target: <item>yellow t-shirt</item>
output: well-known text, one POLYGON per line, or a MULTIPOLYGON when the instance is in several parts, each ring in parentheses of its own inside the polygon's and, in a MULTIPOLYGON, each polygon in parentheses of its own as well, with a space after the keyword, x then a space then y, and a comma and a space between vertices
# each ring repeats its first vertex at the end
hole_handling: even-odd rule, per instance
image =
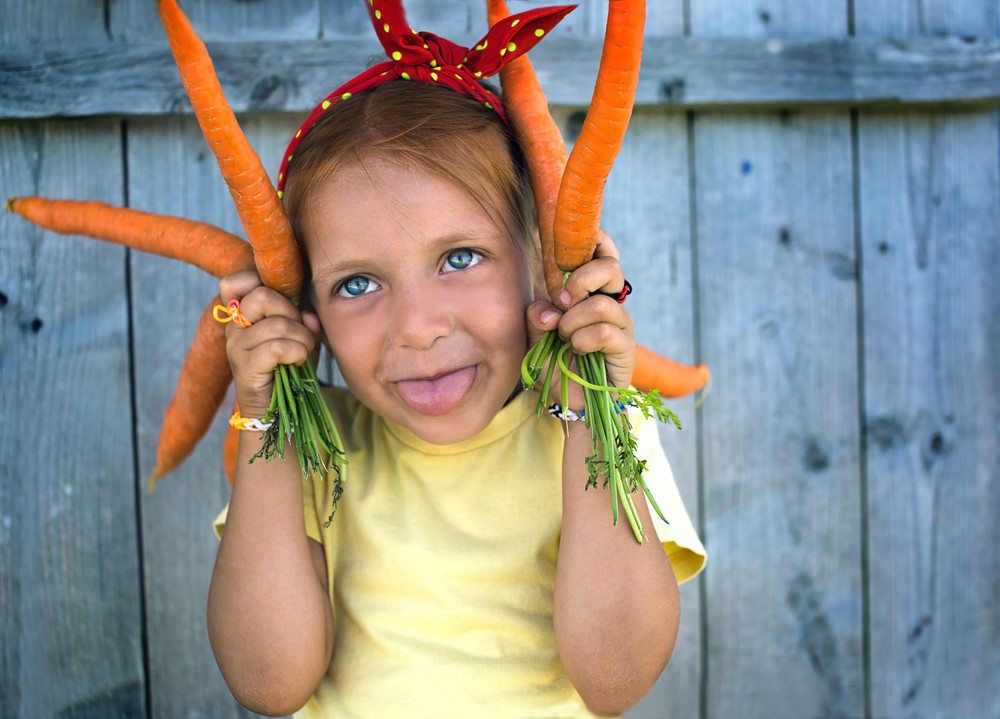
MULTIPOLYGON (((563 669, 557 651, 552 621, 555 569, 561 520, 562 423, 546 415, 535 417, 536 392, 521 393, 479 435, 459 444, 434 446, 369 411, 345 390, 329 389, 326 396, 344 443, 348 462, 344 492, 331 523, 324 527, 330 511, 330 491, 325 482, 306 482, 305 513, 307 534, 324 545, 336 623, 334 660, 315 694, 295 717, 468 717, 495 718, 591 717, 563 669)), ((706 555, 683 506, 658 439, 655 421, 635 420, 640 456, 647 459, 646 481, 670 525, 654 517, 654 529, 670 558, 679 582, 688 580, 702 569, 706 555)))

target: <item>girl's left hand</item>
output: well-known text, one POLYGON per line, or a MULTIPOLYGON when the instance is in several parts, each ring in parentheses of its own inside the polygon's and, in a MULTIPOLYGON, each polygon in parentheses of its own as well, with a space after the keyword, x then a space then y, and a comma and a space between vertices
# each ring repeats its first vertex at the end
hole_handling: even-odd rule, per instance
MULTIPOLYGON (((617 248, 607 233, 600 229, 594 258, 572 272, 567 279, 560 300, 567 309, 562 311, 547 299, 536 300, 527 309, 531 343, 537 340, 542 332, 558 328, 560 336, 569 341, 574 352, 580 355, 598 351, 603 351, 611 383, 618 387, 628 387, 631 381, 635 360, 635 345, 632 320, 625 309, 613 296, 621 292, 625 285, 617 248)), ((571 395, 573 389, 580 389, 575 383, 570 383, 571 395)), ((573 407, 579 407, 579 401, 566 403, 573 407)))

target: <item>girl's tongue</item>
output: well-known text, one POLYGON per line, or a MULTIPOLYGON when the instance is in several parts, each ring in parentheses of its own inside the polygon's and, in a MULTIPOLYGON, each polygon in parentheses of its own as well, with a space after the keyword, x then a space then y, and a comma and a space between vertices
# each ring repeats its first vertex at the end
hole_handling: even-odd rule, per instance
POLYGON ((417 412, 429 416, 439 416, 449 413, 457 407, 471 386, 476 375, 476 366, 469 366, 434 379, 424 380, 403 380, 396 382, 397 391, 406 403, 417 412))

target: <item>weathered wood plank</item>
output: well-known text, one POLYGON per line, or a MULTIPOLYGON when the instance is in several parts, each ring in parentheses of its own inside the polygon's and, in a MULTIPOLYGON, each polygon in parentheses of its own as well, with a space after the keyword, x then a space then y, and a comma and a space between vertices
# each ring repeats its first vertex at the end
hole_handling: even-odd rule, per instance
MULTIPOLYGON (((150 701, 154 717, 202 716, 229 717, 245 715, 230 695, 216 666, 206 635, 205 602, 217 545, 210 523, 229 497, 221 460, 222 439, 230 400, 220 412, 211 433, 180 468, 157 483, 156 491, 142 499, 143 554, 147 600, 150 701)), ((131 259, 136 387, 135 393, 140 485, 155 465, 155 450, 165 409, 175 390, 177 376, 202 310, 218 291, 216 280, 195 268, 174 261, 134 252, 131 259)), ((227 191, 196 123, 192 118, 136 121, 129 125, 129 203, 136 208, 207 221, 242 234, 227 191)))
MULTIPOLYGON (((244 41, 311 40, 320 37, 319 0, 257 0, 250 2, 239 0, 214 0, 207 2, 180 0, 179 5, 189 18, 199 34, 206 41, 223 41, 237 39, 244 41)), ((157 42, 164 40, 164 31, 158 15, 156 2, 149 0, 116 0, 109 3, 108 12, 109 33, 117 40, 128 42, 157 42)), ((364 12, 363 3, 354 1, 356 5, 364 12)))
POLYGON ((845 114, 795 113, 786 116, 699 114, 694 128, 696 168, 697 276, 703 358, 713 370, 713 391, 703 406, 705 535, 710 558, 705 578, 708 627, 707 716, 744 717, 863 716, 861 537, 854 247, 852 221, 850 122, 845 114))
POLYGON ((869 518, 868 551, 872 716, 996 716, 1000 708, 1000 637, 995 592, 1000 583, 1000 523, 996 522, 1000 499, 1000 361, 995 350, 1000 344, 1000 231, 997 116, 975 113, 919 116, 867 115, 860 120, 859 177, 864 293, 864 374, 869 518))
MULTIPOLYGON (((684 116, 659 109, 641 109, 634 113, 624 145, 606 186, 602 223, 619 247, 624 273, 636 289, 627 301, 638 341, 665 355, 687 363, 694 362, 694 343, 689 206, 687 123, 684 116)), ((693 581, 681 586, 682 622, 672 662, 644 701, 627 715, 630 719, 670 717, 696 717, 700 715, 701 641, 700 582, 693 581)), ((694 398, 666 402, 680 416, 686 427, 681 431, 662 425, 660 433, 688 511, 696 522, 698 514, 697 424, 692 411, 694 398)), ((561 126, 577 125, 565 118, 561 126)))
MULTIPOLYGON (((996 446, 1000 414, 1000 364, 994 351, 1000 338, 1000 297, 996 279, 1000 274, 998 126, 996 113, 892 114, 861 111, 858 120, 859 221, 864 303, 864 405, 866 432, 868 533, 867 552, 871 671, 871 711, 873 716, 1000 716, 996 677, 1000 675, 1000 628, 996 606, 1000 569, 997 509, 1000 505, 1000 449, 996 446)), ((999 6, 992 0, 955 3, 880 1, 857 6, 857 32, 905 34, 996 34, 999 6)))
POLYGON ((110 40, 105 23, 104 0, 79 0, 69 3, 39 2, 35 0, 0 0, 0 47, 22 46, 40 42, 64 42, 101 44, 110 40))
MULTIPOLYGON (((994 38, 781 38, 655 37, 646 39, 637 103, 684 108, 767 106, 973 104, 1000 104, 1000 42, 994 38)), ((49 44, 0 50, 0 117, 17 118, 64 116, 173 114, 190 111, 165 43, 149 43, 70 46, 49 44)), ((235 111, 306 111, 328 92, 382 55, 374 39, 344 39, 334 41, 228 42, 208 45, 224 88, 235 111)), ((589 103, 600 51, 599 39, 554 36, 531 52, 534 62, 551 103, 571 106, 589 103)))
MULTIPOLYGON (((124 250, 98 241, 44 233, 16 216, 0 216, 0 472, 0 713, 4 716, 145 716, 141 575, 139 566, 131 408, 128 305, 124 250)), ((123 183, 120 130, 117 121, 8 123, 0 125, 0 186, 7 195, 83 196, 121 203, 123 183)))

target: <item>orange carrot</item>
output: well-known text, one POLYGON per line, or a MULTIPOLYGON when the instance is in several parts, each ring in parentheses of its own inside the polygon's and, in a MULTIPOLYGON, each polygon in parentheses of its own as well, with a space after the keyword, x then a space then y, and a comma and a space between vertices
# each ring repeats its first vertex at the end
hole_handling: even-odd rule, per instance
MULTIPOLYGON (((265 285, 297 301, 304 281, 304 263, 279 196, 239 125, 222 91, 206 48, 175 0, 159 0, 159 11, 180 76, 205 137, 217 160, 224 179, 228 185, 253 250, 258 274, 265 285)), ((303 366, 282 365, 275 368, 277 380, 274 386, 272 424, 264 433, 259 457, 283 457, 285 442, 292 439, 303 475, 330 469, 324 450, 332 452, 338 487, 343 475, 343 452, 340 438, 329 411, 320 395, 313 366, 307 362, 303 366)))
POLYGON ((259 158, 242 131, 224 95, 206 48, 175 0, 159 0, 159 11, 180 76, 206 140, 216 157, 221 173, 229 188, 253 251, 258 272, 264 284, 292 298, 298 297, 304 278, 303 262, 282 204, 259 158))
POLYGON ((203 311, 192 342, 181 369, 175 394, 166 411, 162 425, 156 457, 156 464, 147 487, 151 492, 156 479, 165 476, 184 461, 207 431, 224 398, 232 378, 231 369, 225 347, 225 326, 216 320, 212 309, 222 301, 217 295, 203 311))
MULTIPOLYGON (((523 55, 505 64, 500 73, 504 101, 512 127, 524 150, 535 200, 545 282, 550 299, 557 305, 561 305, 559 298, 565 273, 555 264, 553 230, 559 188, 567 161, 568 153, 560 130, 550 113, 546 97, 527 55, 523 55)), ((510 16, 504 0, 487 0, 488 22, 493 26, 510 16)))
POLYGON ((7 200, 4 208, 43 228, 58 233, 83 235, 126 246, 138 250, 184 261, 218 277, 240 270, 254 268, 253 253, 249 244, 239 237, 210 224, 171 216, 154 214, 128 208, 116 207, 95 201, 55 200, 41 197, 15 197, 7 200))
POLYGON ((631 384, 644 393, 655 389, 659 391, 660 396, 667 398, 679 398, 698 391, 710 381, 710 373, 708 367, 704 364, 689 366, 664 357, 642 346, 637 344, 635 365, 631 384))
POLYGON ((645 13, 645 0, 609 0, 610 4, 602 55, 592 100, 583 127, 571 153, 563 176, 555 219, 555 261, 562 270, 571 271, 590 260, 596 246, 605 183, 620 149, 632 111, 640 66, 645 13))
MULTIPOLYGON (((524 150, 529 168, 537 212, 546 286, 551 298, 557 305, 565 271, 556 264, 553 231, 558 196, 567 162, 567 151, 560 131, 549 111, 546 98, 527 54, 507 63, 500 74, 504 100, 512 126, 524 150)), ((699 390, 709 379, 709 369, 703 365, 690 367, 662 356, 638 344, 632 384, 645 393, 657 388, 662 397, 676 398, 699 390)), ((504 0, 487 0, 487 18, 491 27, 510 16, 504 0)), ((598 218, 603 185, 603 180, 596 188, 598 218)), ((594 247, 588 244, 585 258, 589 259, 594 247)))

